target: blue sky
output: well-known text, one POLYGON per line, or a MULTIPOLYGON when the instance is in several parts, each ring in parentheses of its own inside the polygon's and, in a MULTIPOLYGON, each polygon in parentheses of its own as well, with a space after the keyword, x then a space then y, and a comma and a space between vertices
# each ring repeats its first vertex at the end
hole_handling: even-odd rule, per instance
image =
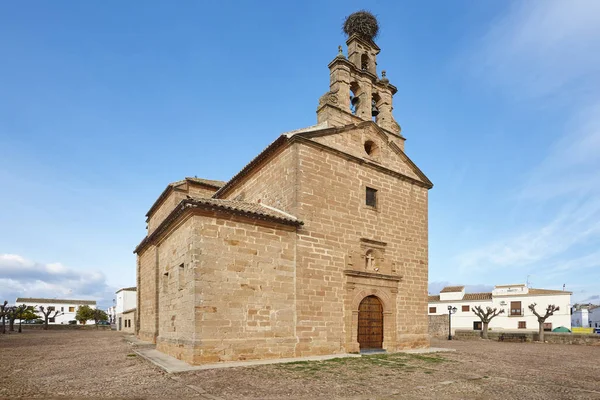
POLYGON ((114 289, 135 284, 135 258, 131 251, 145 234, 144 214, 168 183, 190 175, 226 181, 282 132, 315 124, 318 99, 328 88, 328 63, 335 57, 338 45, 346 42, 340 28, 345 16, 364 7, 377 14, 381 26, 379 67, 398 88, 393 110, 407 140, 406 151, 436 185, 430 193, 430 289, 433 293, 446 283, 467 284, 470 290, 488 289, 495 284, 524 283, 528 277, 535 287, 573 290, 575 301, 600 301, 600 2, 592 0, 490 2, 460 1, 421 1, 179 2, 5 2, 0 12, 0 299, 18 295, 98 298, 104 306, 112 301, 114 289))

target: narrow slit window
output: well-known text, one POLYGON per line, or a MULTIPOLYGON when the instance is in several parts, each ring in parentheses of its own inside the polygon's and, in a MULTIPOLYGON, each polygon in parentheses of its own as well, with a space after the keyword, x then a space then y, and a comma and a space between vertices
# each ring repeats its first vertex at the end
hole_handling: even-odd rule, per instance
POLYGON ((166 271, 163 275, 163 292, 167 292, 168 290, 169 277, 169 273, 167 272, 166 271))
POLYGON ((366 204, 367 206, 376 207, 377 205, 377 190, 372 188, 367 187, 366 190, 366 204))
POLYGON ((185 270, 184 265, 183 263, 179 265, 178 274, 178 288, 179 290, 183 290, 185 285, 185 270))

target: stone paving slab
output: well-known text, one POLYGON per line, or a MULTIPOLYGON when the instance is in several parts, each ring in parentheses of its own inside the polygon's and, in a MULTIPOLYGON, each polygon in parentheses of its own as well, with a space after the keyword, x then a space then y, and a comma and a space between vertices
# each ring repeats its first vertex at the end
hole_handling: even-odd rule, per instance
POLYGON ((415 354, 425 354, 429 353, 448 352, 454 352, 457 350, 452 348, 447 348, 429 347, 431 348, 413 349, 399 351, 400 353, 415 354))
POLYGON ((317 356, 313 356, 293 358, 286 358, 262 360, 237 361, 207 364, 193 366, 185 362, 163 353, 155 349, 147 348, 135 348, 134 352, 169 373, 175 373, 214 369, 241 367, 272 364, 286 363, 302 361, 322 361, 336 358, 357 357, 362 357, 358 354, 344 354, 317 356))
MULTIPOLYGON (((168 355, 148 346, 136 346, 134 352, 167 372, 168 373, 177 373, 203 370, 242 367, 261 365, 286 363, 304 361, 322 361, 336 358, 357 357, 363 356, 359 354, 344 354, 288 358, 261 360, 239 361, 206 364, 194 366, 168 355)), ((401 353, 414 354, 422 354, 442 352, 452 352, 457 350, 446 348, 427 348, 423 349, 403 350, 401 353)))

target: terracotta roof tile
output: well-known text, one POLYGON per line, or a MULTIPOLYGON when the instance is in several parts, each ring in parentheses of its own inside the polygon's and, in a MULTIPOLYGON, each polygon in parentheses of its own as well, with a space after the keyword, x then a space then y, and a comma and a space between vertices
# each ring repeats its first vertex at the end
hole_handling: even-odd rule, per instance
POLYGON ((116 293, 118 293, 122 291, 137 291, 137 288, 135 287, 126 287, 128 288, 123 288, 119 289, 116 293))
POLYGON ((267 217, 289 223, 301 225, 301 222, 296 217, 274 208, 255 203, 250 203, 241 201, 220 199, 190 197, 188 200, 188 204, 195 205, 200 205, 213 206, 226 211, 234 211, 267 217))
POLYGON ((491 300, 492 298, 492 294, 491 292, 488 292, 484 293, 466 293, 463 298, 463 300, 491 300))
POLYGON ((212 180, 194 177, 186 177, 185 180, 214 187, 219 188, 223 187, 226 183, 226 182, 218 180, 212 180))
POLYGON ((432 295, 428 296, 428 301, 431 302, 436 302, 440 301, 440 296, 438 295, 432 295))
POLYGON ((68 304, 89 305, 96 305, 96 301, 91 300, 61 299, 34 298, 17 298, 16 301, 17 304, 25 303, 54 304, 68 304))
POLYGON ((536 295, 555 294, 572 294, 572 292, 559 290, 541 289, 529 288, 528 293, 531 295, 536 295))
POLYGON ((448 287, 444 287, 440 292, 441 293, 458 292, 461 292, 464 288, 464 286, 446 286, 448 287))

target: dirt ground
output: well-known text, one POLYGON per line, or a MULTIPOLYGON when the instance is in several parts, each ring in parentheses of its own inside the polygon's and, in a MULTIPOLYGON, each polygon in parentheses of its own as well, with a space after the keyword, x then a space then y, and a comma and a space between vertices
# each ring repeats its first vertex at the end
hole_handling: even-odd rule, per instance
POLYGON ((170 375, 135 355, 122 334, 112 331, 93 331, 34 331, 0 336, 0 398, 31 397, 43 398, 62 397, 164 399, 319 399, 600 399, 600 346, 585 346, 527 343, 503 343, 487 341, 433 341, 432 346, 454 348, 456 352, 419 355, 389 354, 314 362, 303 362, 201 371, 170 375))

